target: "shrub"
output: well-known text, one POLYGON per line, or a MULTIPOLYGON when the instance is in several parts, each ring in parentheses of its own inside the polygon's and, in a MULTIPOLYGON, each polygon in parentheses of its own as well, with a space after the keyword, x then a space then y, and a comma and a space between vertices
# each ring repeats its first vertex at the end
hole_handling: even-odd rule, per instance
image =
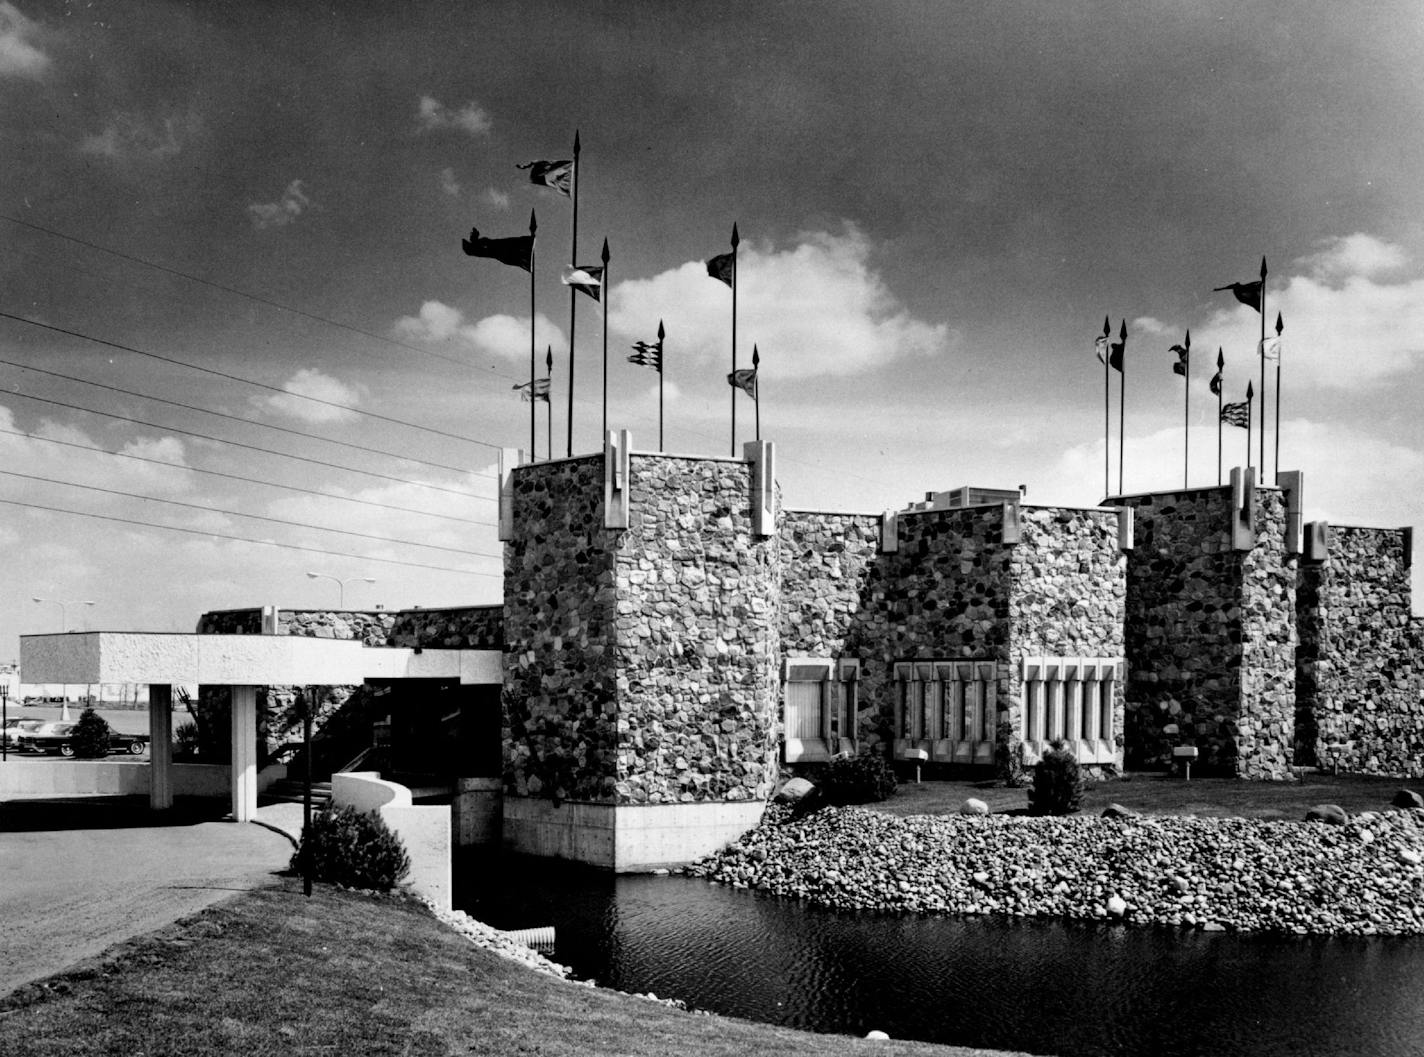
POLYGON ((1012 788, 1018 788, 1026 785, 1026 776, 1023 764, 1023 754, 1022 743, 1018 738, 1014 725, 1007 720, 1000 720, 996 727, 995 756, 995 767, 996 779, 1001 785, 1012 788))
POLYGON ((1062 740, 1055 740, 1034 769, 1033 785, 1029 792, 1029 810, 1031 815, 1069 815, 1080 811, 1084 785, 1079 765, 1072 753, 1065 750, 1062 740))
POLYGON ((895 776, 885 758, 877 754, 838 757, 829 764, 817 783, 820 791, 829 803, 839 805, 882 801, 895 794, 897 784, 895 776))
POLYGON ((389 891, 409 873, 410 859, 401 842, 376 811, 364 813, 350 807, 323 810, 315 815, 291 861, 291 869, 304 873, 309 864, 313 879, 356 888, 389 891))
POLYGON ((77 757, 90 759, 101 758, 108 755, 110 730, 109 724, 90 707, 82 712, 71 733, 71 743, 77 757))
POLYGON ((173 731, 173 753, 175 758, 184 759, 192 759, 199 757, 199 745, 200 739, 197 725, 190 719, 179 724, 173 731))

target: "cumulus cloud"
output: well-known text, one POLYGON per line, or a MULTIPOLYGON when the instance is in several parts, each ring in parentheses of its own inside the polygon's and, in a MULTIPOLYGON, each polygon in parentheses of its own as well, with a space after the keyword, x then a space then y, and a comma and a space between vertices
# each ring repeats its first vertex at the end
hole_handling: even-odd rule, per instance
POLYGON ((460 194, 461 186, 452 168, 448 167, 439 172, 439 182, 442 192, 453 197, 460 194))
POLYGON ((260 406, 288 417, 311 423, 330 423, 350 420, 356 417, 355 412, 347 407, 335 407, 330 405, 339 404, 354 407, 360 403, 361 395, 359 390, 313 368, 301 368, 283 386, 285 393, 259 399, 260 406))
MULTIPOLYGON (((522 362, 528 356, 530 327, 529 318, 498 314, 470 323, 460 310, 434 300, 423 303, 418 315, 402 317, 393 325, 393 332, 398 338, 431 344, 452 342, 473 352, 522 362)), ((535 315, 535 347, 541 350, 549 346, 566 349, 567 343, 561 329, 542 313, 535 315)))
MULTIPOLYGON (((1282 315, 1285 329, 1282 366, 1294 383, 1341 390, 1368 388, 1417 368, 1424 356, 1424 278, 1398 274, 1409 266, 1409 257, 1401 247, 1359 234, 1328 241, 1319 252, 1296 262, 1297 274, 1268 282, 1266 312, 1268 333, 1273 331, 1277 311, 1282 315)), ((1224 348, 1229 371, 1233 363, 1254 362, 1261 317, 1249 306, 1235 304, 1215 310, 1202 327, 1192 326, 1194 345, 1211 349, 1224 348)))
POLYGON ((246 208, 255 226, 258 230, 289 225, 303 214, 312 204, 304 189, 302 181, 298 179, 291 182, 279 198, 272 202, 251 204, 246 208))
POLYGON ((192 113, 150 116, 126 112, 115 115, 102 132, 85 137, 78 146, 82 153, 93 155, 117 164, 136 164, 160 162, 180 153, 191 139, 201 131, 202 121, 192 113))
POLYGON ((418 132, 428 132, 453 129, 476 135, 486 134, 492 130, 492 118, 473 100, 458 108, 449 107, 426 94, 420 98, 416 118, 418 132))
POLYGON ((34 79, 43 76, 50 66, 50 58, 34 43, 40 32, 38 25, 27 18, 10 2, 0 2, 0 77, 9 77, 34 79))
MULTIPOLYGON (((872 370, 896 359, 931 356, 951 350, 959 340, 945 324, 915 320, 870 265, 871 240, 849 223, 840 233, 805 232, 787 249, 743 241, 738 256, 739 341, 759 345, 764 355, 763 369, 771 377, 846 375, 872 370)), ((661 318, 677 319, 676 345, 679 355, 704 362, 720 362, 724 357, 729 335, 731 290, 708 276, 704 261, 692 261, 649 279, 624 281, 613 288, 609 305, 609 327, 625 335, 640 337, 661 318)))
POLYGON ((494 208, 502 210, 507 210, 510 205, 510 196, 506 193, 490 186, 483 194, 482 199, 483 201, 494 208))

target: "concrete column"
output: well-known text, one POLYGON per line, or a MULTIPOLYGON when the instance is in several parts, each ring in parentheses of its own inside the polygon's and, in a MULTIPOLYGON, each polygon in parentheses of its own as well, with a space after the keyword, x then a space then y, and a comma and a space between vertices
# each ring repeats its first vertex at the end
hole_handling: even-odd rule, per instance
POLYGON ((234 822, 249 822, 255 817, 257 804, 256 686, 231 686, 231 809, 234 822))
POLYGON ((150 684, 148 688, 149 701, 150 753, 150 808, 157 810, 164 810, 173 807, 172 758, 172 688, 170 684, 150 684))

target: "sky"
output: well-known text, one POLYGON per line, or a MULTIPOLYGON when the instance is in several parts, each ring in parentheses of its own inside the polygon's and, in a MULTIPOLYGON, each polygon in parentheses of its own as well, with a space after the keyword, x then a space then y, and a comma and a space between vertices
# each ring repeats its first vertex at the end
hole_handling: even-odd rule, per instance
MULTIPOLYGON (((760 435, 775 442, 784 503, 795 508, 879 511, 962 485, 1027 488, 1028 501, 1090 506, 1119 490, 1142 493, 1183 485, 1216 484, 1218 408, 1207 383, 1223 350, 1226 401, 1260 387, 1257 312, 1212 288, 1255 279, 1267 258, 1266 320, 1285 322, 1280 388, 1269 371, 1267 469, 1302 469, 1306 519, 1375 526, 1423 525, 1424 185, 1424 22, 1415 3, 756 2, 146 3, 0 1, 0 548, 0 662, 18 655, 17 635, 70 628, 189 631, 204 610, 256 606, 432 607, 500 601, 495 468, 500 448, 529 447, 529 408, 512 388, 529 377, 531 299, 540 373, 552 347, 552 426, 538 404, 537 457, 568 451, 569 333, 575 334, 572 451, 601 448, 604 321, 597 304, 558 282, 564 265, 596 264, 607 239, 608 426, 631 430, 635 450, 658 449, 659 375, 625 360, 664 323, 664 449, 681 454, 730 454, 732 291, 705 269, 738 230, 737 365, 760 353, 760 435), (461 251, 462 238, 523 236, 538 222, 534 274, 461 251), (519 163, 570 158, 579 135, 577 248, 571 199, 531 182, 519 163), (1112 374, 1106 431, 1103 372, 1092 345, 1106 317, 1128 331, 1125 377, 1112 374), (1192 357, 1186 383, 1170 369, 1189 330, 1192 357)), ((754 439, 757 406, 739 393, 735 445, 754 439)), ((1226 427, 1224 467, 1246 462, 1246 432, 1226 427)))

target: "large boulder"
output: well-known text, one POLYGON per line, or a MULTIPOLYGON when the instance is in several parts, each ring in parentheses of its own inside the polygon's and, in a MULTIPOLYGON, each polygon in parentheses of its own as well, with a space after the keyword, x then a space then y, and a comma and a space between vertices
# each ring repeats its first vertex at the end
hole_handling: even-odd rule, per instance
POLYGON ((815 792, 816 786, 807 779, 800 777, 795 777, 788 780, 777 793, 774 799, 778 804, 797 805, 815 792))
POLYGON ((1127 818, 1140 816, 1140 812, 1115 802, 1108 804, 1102 812, 1101 818, 1127 818))
POLYGON ((1394 796, 1391 802, 1392 807, 1409 809, 1416 808, 1424 808, 1424 797, 1417 792, 1403 787, 1394 796))
POLYGON ((971 797, 966 799, 961 806, 959 813, 962 815, 987 815, 991 812, 986 802, 980 799, 971 797))
POLYGON ((1339 806, 1334 804, 1318 804, 1309 809, 1305 816, 1305 821, 1316 821, 1331 825, 1345 825, 1348 821, 1349 817, 1347 812, 1339 806))

